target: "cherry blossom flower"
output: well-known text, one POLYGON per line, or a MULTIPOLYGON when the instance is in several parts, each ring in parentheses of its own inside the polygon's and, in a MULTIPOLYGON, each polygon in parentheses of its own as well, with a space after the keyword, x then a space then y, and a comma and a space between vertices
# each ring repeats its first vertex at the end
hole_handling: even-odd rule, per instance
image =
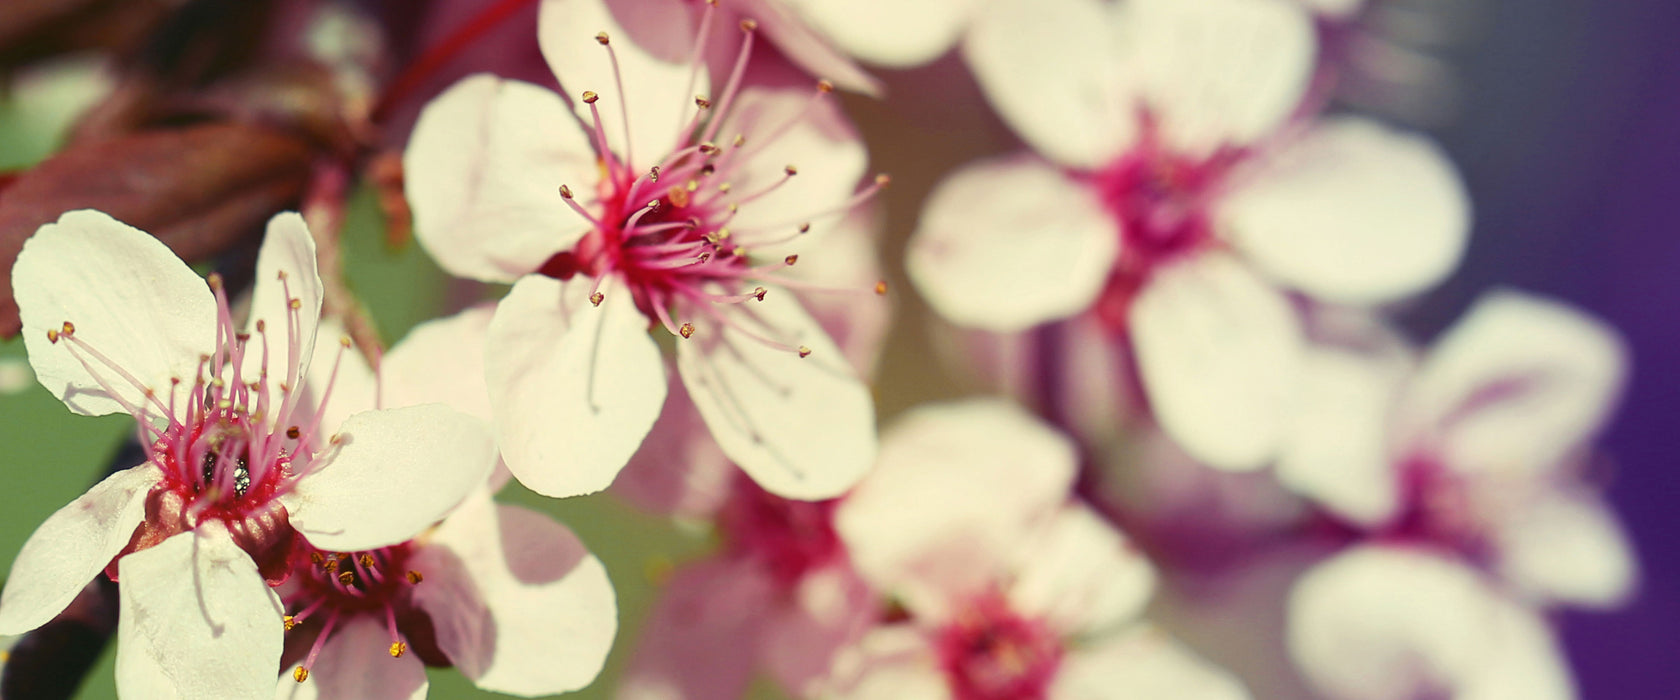
MULTIPOLYGON (((281 698, 424 698, 427 688, 423 665, 456 667, 483 689, 526 697, 574 691, 591 683, 602 667, 618 627, 615 594, 602 564, 569 529, 539 512, 491 501, 491 494, 505 482, 505 472, 496 472, 436 526, 405 542, 366 551, 335 552, 304 546, 295 550, 289 563, 294 574, 280 591, 286 615, 288 672, 279 679, 281 698)), ((489 407, 482 380, 483 347, 492 308, 481 306, 419 325, 381 358, 377 376, 359 354, 345 358, 337 372, 334 411, 323 418, 327 426, 354 409, 444 403, 489 423, 489 407)), ((479 460, 493 461, 493 451, 485 451, 479 460)))
POLYGON ((1301 6, 1284 0, 1215 0, 1210 2, 1062 0, 1042 2, 999 0, 984 5, 965 40, 964 53, 993 106, 1035 151, 973 164, 946 179, 930 197, 907 257, 908 272, 936 310, 959 325, 1011 332, 1084 313, 1095 314, 1133 359, 1152 415, 1194 458, 1223 469, 1255 469, 1274 458, 1287 423, 1304 338, 1286 290, 1336 304, 1379 305, 1424 290, 1451 269, 1460 255, 1468 221, 1466 196, 1443 156, 1425 140, 1349 116, 1310 122, 1298 119, 1314 66, 1314 27, 1301 6))
POLYGON ((1161 633, 1136 620, 1154 585, 1155 570, 1093 512, 1068 500, 1075 469, 1075 451, 1065 439, 1009 405, 990 401, 922 408, 903 419, 883 441, 880 465, 840 504, 835 526, 863 577, 900 604, 904 612, 876 627, 839 659, 825 696, 844 698, 907 697, 956 699, 1181 697, 1244 698, 1248 695, 1233 678, 1201 661, 1161 633))
POLYGON ((1289 600, 1289 652, 1310 682, 1329 697, 1348 700, 1408 700, 1421 697, 1467 700, 1518 698, 1537 700, 1568 700, 1576 696, 1566 662, 1545 620, 1474 569, 1452 559, 1415 547, 1367 545, 1348 550, 1309 571, 1297 584, 1289 600))
POLYGON ((300 216, 285 213, 272 219, 260 253, 248 331, 237 330, 220 279, 202 280, 156 239, 96 211, 72 211, 28 239, 12 273, 29 355, 38 380, 75 412, 90 416, 121 412, 135 416, 149 458, 140 465, 117 472, 50 517, 23 546, 0 600, 0 635, 28 631, 52 619, 101 570, 122 583, 117 677, 124 695, 269 698, 282 647, 280 600, 268 586, 283 579, 293 544, 353 551, 396 545, 435 522, 484 479, 485 471, 461 467, 490 449, 490 435, 466 417, 438 405, 357 413, 330 433, 319 422, 331 386, 309 401, 302 385, 314 346, 322 294, 313 244, 300 216))
MULTIPOLYGON (((726 454, 774 494, 813 499, 836 495, 854 482, 872 462, 875 441, 870 393, 823 330, 786 290, 798 284, 782 272, 801 259, 797 247, 886 184, 884 179, 854 195, 866 159, 860 143, 828 98, 829 84, 802 88, 744 81, 757 25, 746 20, 737 29, 702 21, 700 32, 733 32, 739 43, 737 66, 715 99, 706 97, 710 80, 701 60, 700 40, 681 22, 625 22, 641 31, 626 31, 602 0, 547 0, 541 8, 539 38, 544 54, 576 101, 571 105, 542 87, 480 75, 463 80, 425 109, 404 158, 418 238, 447 270, 460 276, 514 284, 490 323, 486 360, 489 394, 502 455, 520 482, 551 497, 593 492, 608 486, 652 426, 667 396, 662 350, 647 328, 662 327, 675 346, 676 365, 690 396, 726 454)), ((616 8, 664 16, 665 8, 637 3, 616 8)))
POLYGON ((1362 344, 1325 344, 1308 364, 1306 402, 1294 444, 1279 465, 1280 480, 1319 502, 1365 541, 1305 574, 1291 595, 1290 651, 1308 678, 1336 697, 1365 700, 1416 696, 1573 698, 1572 682, 1541 613, 1555 605, 1611 608, 1631 595, 1636 575, 1631 549, 1613 513, 1580 472, 1591 441, 1610 414, 1625 373, 1626 354, 1615 332, 1577 310, 1530 296, 1502 290, 1483 297, 1419 359, 1377 328, 1362 344))
POLYGON ((1309 366, 1307 400, 1295 444, 1278 466, 1282 481, 1316 500, 1342 520, 1377 540, 1413 543, 1451 553, 1493 575, 1519 599, 1542 605, 1615 606, 1632 592, 1636 570, 1626 537, 1609 507, 1581 474, 1591 441, 1610 415, 1625 374, 1626 354, 1616 333, 1601 323, 1567 306, 1506 290, 1486 295, 1415 364, 1390 350, 1361 353, 1325 347, 1309 366))

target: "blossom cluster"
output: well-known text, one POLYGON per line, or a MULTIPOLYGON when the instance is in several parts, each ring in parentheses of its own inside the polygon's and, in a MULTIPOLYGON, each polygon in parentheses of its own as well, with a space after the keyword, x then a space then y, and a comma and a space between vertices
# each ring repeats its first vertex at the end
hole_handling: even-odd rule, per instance
MULTIPOLYGON (((260 211, 248 240, 227 214, 159 217, 129 200, 59 208, 21 243, 9 275, 17 324, 35 380, 76 415, 131 415, 138 454, 43 522, 19 552, 0 596, 0 639, 30 634, 64 615, 99 577, 118 584, 116 690, 123 697, 421 698, 429 667, 452 667, 482 690, 528 697, 577 691, 597 681, 620 630, 614 583, 582 538, 547 514, 505 501, 518 488, 560 500, 602 493, 711 536, 712 553, 668 569, 614 692, 626 700, 732 699, 763 678, 797 698, 962 700, 1261 697, 1279 676, 1328 699, 1569 698, 1576 694, 1548 616, 1561 606, 1608 608, 1628 599, 1638 577, 1628 542, 1587 468, 1628 370, 1616 331, 1575 308, 1513 290, 1492 291, 1432 342, 1408 338, 1395 312, 1452 274, 1471 232, 1470 199, 1450 161, 1428 138, 1337 106, 1335 58, 1322 44, 1361 12, 1357 0, 505 0, 484 4, 375 95, 385 50, 367 37, 380 23, 348 3, 322 3, 307 32, 334 106, 298 167, 275 155, 277 204, 228 189, 227 211, 260 211), (901 260, 880 261, 880 174, 845 102, 920 99, 887 92, 875 74, 945 57, 971 77, 1020 147, 945 173, 919 208, 901 260), (388 349, 344 280, 339 247, 350 182, 359 176, 453 283, 447 304, 388 349), (874 386, 894 304, 930 306, 943 358, 988 395, 915 406, 878 428, 874 386), (1241 569, 1269 556, 1294 562, 1285 599, 1242 609, 1287 668, 1257 670, 1161 610, 1240 594, 1241 569), (436 70, 498 25, 533 41, 541 61, 433 85, 436 70), (911 285, 890 291, 883 275, 901 268, 911 285)), ((290 148, 243 131, 226 173, 290 148)), ((0 182, 11 202, 31 192, 28 174, 0 182)))

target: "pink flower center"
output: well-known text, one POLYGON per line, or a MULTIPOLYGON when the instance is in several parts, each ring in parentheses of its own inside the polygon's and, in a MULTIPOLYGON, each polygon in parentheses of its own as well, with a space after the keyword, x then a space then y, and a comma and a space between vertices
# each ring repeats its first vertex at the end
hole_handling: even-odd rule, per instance
POLYGON ((1123 330, 1130 301, 1158 266, 1216 244, 1211 209, 1231 168, 1246 156, 1240 149, 1222 149, 1201 159, 1174 152, 1162 144, 1151 117, 1142 118, 1141 137, 1137 146, 1107 167, 1089 176, 1104 204, 1118 224, 1122 250, 1096 308, 1100 318, 1114 331, 1123 330))
MULTIPOLYGON (((291 561, 293 585, 282 598, 288 613, 284 619, 286 632, 296 631, 306 639, 312 635, 314 639, 292 676, 299 682, 306 681, 326 641, 348 620, 357 616, 369 616, 385 624, 391 643, 383 650, 395 659, 413 650, 426 662, 435 665, 449 665, 437 644, 430 617, 412 601, 412 590, 424 580, 420 573, 407 567, 413 552, 412 542, 363 552, 339 553, 322 551, 303 543, 295 548, 291 561)), ((288 645, 295 657, 302 655, 302 644, 288 645)))
MULTIPOLYGON (((299 390, 303 345, 299 302, 289 296, 283 374, 271 379, 267 327, 261 320, 256 325, 256 337, 236 331, 219 275, 208 280, 217 301, 216 342, 213 353, 201 357, 191 382, 174 377, 167 393, 147 386, 99 350, 76 336, 74 324, 68 321, 47 335, 54 343, 73 353, 93 378, 135 418, 149 461, 164 473, 160 483, 147 497, 146 516, 126 549, 107 566, 107 574, 116 579, 116 560, 193 528, 206 519, 219 519, 272 582, 285 578, 284 563, 293 534, 279 497, 291 489, 299 477, 317 467, 318 419, 304 427, 291 421, 304 419, 299 390), (114 386, 123 382, 140 389, 145 398, 141 405, 129 405, 114 386), (259 353, 255 364, 247 367, 248 353, 259 353), (258 375, 246 376, 245 371, 254 367, 258 375)), ((322 407, 330 393, 330 386, 321 396, 322 407)))
POLYGON ((1046 698, 1062 657, 1063 647, 1058 636, 1041 621, 1025 618, 1013 610, 1001 595, 994 593, 974 599, 950 622, 936 632, 935 642, 941 665, 946 674, 956 700, 1031 700, 1046 698))
MULTIPOLYGON (((593 227, 574 248, 552 256, 536 272, 565 281, 580 273, 598 279, 592 302, 601 304, 600 281, 615 275, 626 284, 639 310, 672 333, 687 339, 708 323, 727 326, 780 349, 808 354, 808 350, 730 319, 730 307, 749 301, 763 301, 768 291, 764 282, 795 288, 805 286, 779 273, 796 262, 796 254, 772 260, 755 259, 754 251, 794 240, 809 229, 814 218, 840 215, 873 197, 888 182, 884 176, 840 206, 784 222, 750 227, 730 226, 742 209, 775 192, 798 174, 798 167, 788 164, 775 182, 755 184, 750 192, 735 185, 761 162, 764 149, 795 127, 834 88, 821 81, 805 109, 782 124, 771 124, 753 133, 720 133, 740 90, 757 23, 747 19, 741 23, 744 36, 735 67, 715 108, 711 99, 696 97, 692 118, 665 143, 676 145, 650 166, 636 163, 634 149, 656 144, 628 144, 620 154, 609 148, 596 92, 583 92, 581 99, 591 109, 595 146, 603 178, 588 192, 573 192, 569 186, 560 187, 565 201, 593 227), (579 202, 577 197, 594 194, 592 207, 579 202)), ((703 46, 712 23, 713 5, 707 3, 695 46, 703 46)), ((604 32, 596 38, 610 56, 616 76, 619 66, 610 40, 604 32)), ((621 120, 628 136, 630 117, 620 101, 621 120)), ((698 49, 692 59, 694 73, 703 70, 698 49)))
POLYGON ((1428 455, 1416 455, 1401 468, 1401 510, 1379 534, 1382 538, 1443 548, 1456 552, 1472 563, 1483 565, 1491 563, 1495 550, 1490 526, 1483 511, 1489 504, 1473 501, 1470 485, 1428 455))
POLYGON ((811 502, 789 500, 769 494, 747 477, 736 478, 734 492, 719 515, 719 524, 727 539, 732 552, 757 560, 775 581, 785 588, 792 588, 809 572, 827 565, 844 555, 843 545, 833 525, 834 512, 839 502, 835 499, 811 502))

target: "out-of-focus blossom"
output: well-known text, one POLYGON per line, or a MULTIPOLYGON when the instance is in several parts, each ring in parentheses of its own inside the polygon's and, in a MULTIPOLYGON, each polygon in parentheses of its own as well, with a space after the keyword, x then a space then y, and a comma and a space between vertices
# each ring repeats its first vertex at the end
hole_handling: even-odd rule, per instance
POLYGON ((268 585, 286 578, 285 563, 297 533, 314 546, 356 551, 400 543, 435 522, 484 479, 484 472, 460 466, 489 448, 490 435, 468 418, 438 405, 358 413, 330 434, 320 429, 320 405, 302 400, 322 299, 313 243, 300 216, 285 213, 272 219, 258 261, 250 322, 243 333, 236 328, 218 280, 208 286, 158 240, 95 211, 74 211, 38 231, 25 245, 12 275, 30 358, 38 380, 75 412, 90 416, 122 412, 136 417, 148 460, 108 477, 43 523, 19 553, 0 603, 0 634, 28 631, 53 618, 101 571, 122 582, 117 681, 124 694, 269 698, 281 651, 280 601, 268 585))
POLYGON ((1139 697, 1245 698, 1242 685, 1136 619, 1154 587, 1155 570, 1115 531, 1089 510, 1069 502, 1076 453, 1065 439, 1012 406, 991 401, 920 409, 903 419, 883 441, 881 463, 840 505, 836 525, 858 571, 903 608, 840 657, 823 694, 843 698, 1116 698, 1139 697))
POLYGON ((854 571, 832 521, 838 501, 792 501, 769 494, 739 474, 733 474, 727 497, 716 515, 723 548, 716 556, 679 568, 665 585, 665 593, 654 607, 620 693, 620 698, 684 698, 688 700, 727 700, 740 697, 757 670, 763 670, 785 687, 803 696, 826 676, 836 652, 856 642, 875 620, 876 596, 854 571))
POLYGON ((8 147, 0 155, 7 164, 26 162, 45 156, 68 132, 73 122, 82 112, 112 89, 112 81, 106 60, 92 57, 82 57, 49 62, 23 71, 9 87, 9 96, 0 107, 0 115, 4 115, 8 133, 8 147), (9 152, 18 147, 29 149, 26 153, 9 152))
POLYGON ((33 374, 24 358, 0 358, 0 395, 12 395, 24 391, 34 384, 33 374))
POLYGON ((1294 452, 1279 464, 1280 478, 1378 539, 1426 544, 1455 554, 1495 576, 1519 598, 1533 603, 1612 606, 1627 598, 1635 582, 1635 565, 1624 533, 1600 495, 1581 476, 1593 439, 1611 413, 1625 374, 1626 356, 1618 336, 1603 324, 1569 307, 1514 292, 1495 292, 1483 298, 1425 354, 1411 372, 1390 350, 1364 354, 1325 348, 1309 374, 1309 399, 1294 452))
POLYGON ((1461 253, 1468 220, 1466 197, 1449 165, 1431 143, 1360 119, 1296 120, 1314 65, 1314 33, 1303 8, 1286 0, 1217 0, 1212 2, 1059 0, 1034 2, 1000 1, 987 4, 964 41, 965 55, 998 113, 1037 151, 971 165, 945 180, 930 197, 906 262, 911 276, 938 311, 958 324, 998 331, 1015 331, 1089 312, 1107 324, 1118 346, 1131 350, 1152 416, 1196 459, 1224 469, 1256 469, 1274 458, 1287 427, 1304 336, 1285 290, 1327 302, 1368 305, 1399 299, 1428 287, 1452 268, 1461 253))
POLYGON ((1636 569, 1626 537, 1603 499, 1580 474, 1595 436, 1610 414, 1625 373, 1626 354, 1613 330, 1574 309, 1515 292, 1488 294, 1417 360, 1378 328, 1363 344, 1326 344, 1310 362, 1300 434, 1278 469, 1283 482, 1312 497, 1367 539, 1307 573, 1292 592, 1289 623, 1292 654, 1307 677, 1335 697, 1362 700, 1415 697, 1428 693, 1455 698, 1570 698, 1575 692, 1542 613, 1553 605, 1609 607, 1624 601, 1635 587, 1636 569))
POLYGON ((1308 572, 1296 586, 1289 602, 1288 650, 1310 682, 1330 697, 1348 700, 1409 700, 1422 697, 1464 700, 1519 698, 1526 700, 1568 700, 1576 696, 1566 663, 1546 621, 1480 572, 1450 557, 1415 547, 1367 545, 1345 551, 1308 572))
MULTIPOLYGON (((606 488, 646 435, 667 396, 662 352, 647 328, 662 326, 674 341, 677 369, 700 413, 726 454, 772 493, 802 498, 831 497, 853 484, 873 460, 875 441, 870 394, 829 337, 786 289, 799 284, 783 272, 800 259, 800 239, 817 234, 885 183, 853 195, 866 160, 863 148, 827 96, 830 86, 794 88, 745 83, 737 70, 714 98, 693 98, 710 90, 693 31, 683 22, 626 21, 627 30, 600 0, 548 0, 543 4, 539 37, 545 55, 576 102, 528 84, 479 75, 461 82, 425 109, 404 159, 419 238, 446 269, 464 277, 514 284, 490 323, 487 378, 499 442, 511 472, 533 490, 557 497, 606 488)), ((757 26, 745 20, 738 29, 702 23, 702 30, 736 36, 744 71, 757 26)), ((617 7, 670 18, 650 4, 617 7)))

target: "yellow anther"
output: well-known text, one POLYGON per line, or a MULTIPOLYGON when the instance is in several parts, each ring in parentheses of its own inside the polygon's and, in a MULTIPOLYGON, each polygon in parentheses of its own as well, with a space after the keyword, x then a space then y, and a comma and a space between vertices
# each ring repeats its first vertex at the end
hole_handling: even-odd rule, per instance
POLYGON ((406 652, 407 648, 406 643, 399 641, 395 642, 392 642, 389 648, 389 653, 392 658, 400 658, 406 652))
POLYGON ((409 570, 406 574, 406 578, 411 585, 416 585, 424 580, 420 572, 413 570, 409 570))
POLYGON ((598 94, 592 91, 584 91, 582 94, 582 101, 587 104, 594 104, 599 98, 598 94))
POLYGON ((695 331, 695 328, 692 323, 686 322, 679 328, 679 334, 686 339, 692 337, 695 331))
POLYGON ((592 293, 589 299, 593 305, 598 307, 604 299, 604 295, 599 291, 592 293))
POLYGON ((808 356, 813 352, 809 347, 801 345, 798 349, 798 353, 799 357, 803 358, 808 356))
POLYGON ((295 681, 299 683, 305 682, 309 677, 309 669, 299 666, 294 671, 292 675, 295 681))

